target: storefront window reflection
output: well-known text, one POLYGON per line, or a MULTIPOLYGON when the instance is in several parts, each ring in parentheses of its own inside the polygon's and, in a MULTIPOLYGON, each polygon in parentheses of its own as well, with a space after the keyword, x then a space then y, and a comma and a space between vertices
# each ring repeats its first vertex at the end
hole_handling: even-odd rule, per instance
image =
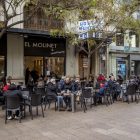
POLYGON ((4 78, 5 80, 4 76, 5 78, 5 60, 4 56, 0 56, 0 82, 4 83, 4 78))
POLYGON ((64 74, 64 58, 60 57, 48 57, 44 58, 46 59, 46 74, 49 78, 49 75, 51 77, 55 77, 57 79, 61 78, 64 74))

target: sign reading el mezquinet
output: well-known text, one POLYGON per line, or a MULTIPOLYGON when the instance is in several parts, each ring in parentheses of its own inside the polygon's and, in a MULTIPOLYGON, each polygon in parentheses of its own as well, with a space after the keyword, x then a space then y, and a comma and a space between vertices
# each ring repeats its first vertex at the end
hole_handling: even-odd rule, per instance
POLYGON ((26 38, 28 39, 24 39, 24 55, 35 56, 60 56, 64 57, 65 55, 65 48, 66 50, 65 44, 65 40, 63 39, 56 39, 58 38, 52 39, 47 39, 33 38, 35 39, 31 38, 26 38))

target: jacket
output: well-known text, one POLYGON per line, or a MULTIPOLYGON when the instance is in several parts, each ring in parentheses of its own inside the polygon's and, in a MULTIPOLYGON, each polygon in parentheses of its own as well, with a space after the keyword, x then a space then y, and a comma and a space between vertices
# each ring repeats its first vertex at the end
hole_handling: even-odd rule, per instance
POLYGON ((16 97, 14 96, 18 97, 17 96, 21 99, 19 100, 22 101, 24 99, 22 95, 21 91, 17 90, 17 89, 16 85, 13 85, 13 84, 9 86, 7 91, 6 92, 5 91, 3 95, 5 100, 5 97, 16 97))
POLYGON ((94 77, 92 76, 90 76, 89 80, 91 81, 88 81, 94 83, 94 77))
POLYGON ((96 93, 99 95, 104 95, 105 89, 109 86, 106 84, 105 83, 104 87, 101 88, 99 92, 96 93))
POLYGON ((8 87, 11 85, 5 85, 5 87, 3 89, 4 92, 8 90, 8 87))
POLYGON ((58 89, 57 84, 52 84, 51 82, 49 83, 48 84, 47 91, 47 95, 49 99, 56 99, 57 97, 57 91, 58 89))
POLYGON ((65 80, 61 79, 59 83, 58 88, 60 90, 62 85, 65 83, 65 80))
POLYGON ((32 83, 33 82, 28 82, 27 84, 27 88, 29 87, 33 87, 37 85, 32 83))
POLYGON ((97 81, 106 81, 104 80, 106 79, 101 76, 99 76, 97 81))
POLYGON ((117 90, 119 90, 119 85, 115 84, 112 80, 109 80, 108 83, 108 87, 112 87, 113 89, 112 88, 112 93, 116 91, 117 90))
POLYGON ((121 78, 117 79, 116 82, 117 82, 121 85, 123 81, 123 79, 121 78))
POLYGON ((74 87, 71 81, 68 83, 65 82, 61 87, 61 91, 64 90, 70 90, 72 92, 76 91, 74 89, 74 87))
POLYGON ((126 94, 125 92, 126 96, 128 93, 127 92, 129 87, 131 86, 135 86, 136 91, 138 88, 138 83, 134 80, 136 79, 132 79, 132 81, 127 85, 126 90, 126 94))
POLYGON ((73 87, 74 87, 74 91, 78 91, 79 89, 79 83, 74 81, 72 81, 73 87))

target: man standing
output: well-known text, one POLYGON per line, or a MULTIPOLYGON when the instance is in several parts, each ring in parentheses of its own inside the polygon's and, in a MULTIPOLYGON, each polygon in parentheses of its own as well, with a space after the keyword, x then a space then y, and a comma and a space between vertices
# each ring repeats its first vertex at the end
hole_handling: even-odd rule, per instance
POLYGON ((72 92, 74 92, 74 88, 72 82, 71 83, 70 78, 66 78, 66 79, 65 83, 61 86, 61 91, 65 90, 63 91, 65 91, 63 98, 67 107, 67 109, 65 110, 70 111, 71 109, 71 105, 70 107, 71 100, 71 96, 65 92, 69 91, 68 90, 72 92))

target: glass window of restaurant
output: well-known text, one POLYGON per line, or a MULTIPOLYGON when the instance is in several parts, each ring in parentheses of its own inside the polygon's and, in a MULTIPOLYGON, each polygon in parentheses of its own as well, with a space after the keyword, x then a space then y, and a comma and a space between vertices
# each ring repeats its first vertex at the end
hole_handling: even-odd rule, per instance
POLYGON ((0 82, 4 83, 5 79, 5 56, 0 56, 0 82))
POLYGON ((33 77, 34 81, 37 82, 39 77, 47 77, 51 78, 55 77, 58 81, 64 74, 65 76, 65 52, 66 54, 65 47, 65 40, 63 39, 47 39, 43 40, 42 37, 38 42, 38 39, 28 37, 27 39, 24 39, 24 51, 25 59, 24 57, 25 67, 25 78, 26 84, 30 77, 33 77))

